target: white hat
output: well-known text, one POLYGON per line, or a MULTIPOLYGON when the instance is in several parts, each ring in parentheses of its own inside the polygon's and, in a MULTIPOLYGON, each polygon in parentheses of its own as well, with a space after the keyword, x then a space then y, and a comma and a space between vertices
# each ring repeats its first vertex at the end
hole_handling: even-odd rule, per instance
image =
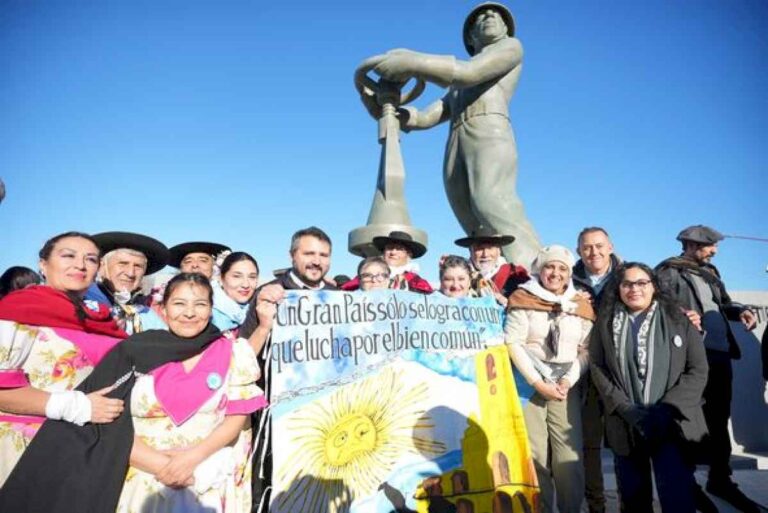
POLYGON ((558 261, 564 263, 570 270, 575 264, 575 258, 571 251, 565 247, 560 245, 549 245, 541 248, 538 253, 532 264, 532 272, 535 274, 539 274, 544 265, 553 261, 558 261))

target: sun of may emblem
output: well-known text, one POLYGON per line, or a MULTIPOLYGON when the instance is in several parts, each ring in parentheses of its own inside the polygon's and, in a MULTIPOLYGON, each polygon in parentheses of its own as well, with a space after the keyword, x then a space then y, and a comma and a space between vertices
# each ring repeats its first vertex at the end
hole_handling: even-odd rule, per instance
POLYGON ((285 423, 292 453, 287 457, 278 474, 278 486, 284 491, 277 499, 279 511, 326 512, 346 512, 352 500, 373 494, 388 476, 399 459, 406 454, 423 454, 428 457, 445 453, 445 444, 430 438, 433 423, 420 406, 428 391, 426 383, 405 383, 401 374, 388 367, 376 375, 344 386, 329 395, 302 407, 287 418, 285 423))

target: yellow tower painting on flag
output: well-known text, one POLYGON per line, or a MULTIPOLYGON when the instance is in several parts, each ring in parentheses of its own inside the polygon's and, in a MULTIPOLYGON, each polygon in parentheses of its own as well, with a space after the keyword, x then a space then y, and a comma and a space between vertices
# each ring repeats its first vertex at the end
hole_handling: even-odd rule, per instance
POLYGON ((480 416, 471 415, 462 440, 462 466, 440 475, 425 479, 415 493, 418 513, 432 513, 444 510, 459 513, 530 513, 538 511, 538 498, 539 492, 536 474, 528 442, 527 432, 506 346, 499 345, 480 352, 475 356, 476 376, 480 408, 480 416))

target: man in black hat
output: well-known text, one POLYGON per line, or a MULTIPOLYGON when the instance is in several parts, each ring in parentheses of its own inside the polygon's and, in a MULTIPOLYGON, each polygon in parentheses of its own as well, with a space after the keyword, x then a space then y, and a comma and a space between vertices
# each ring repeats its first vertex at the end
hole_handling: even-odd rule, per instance
POLYGON ((418 275, 418 266, 413 260, 418 259, 426 253, 426 247, 412 238, 409 234, 401 231, 393 231, 387 236, 373 237, 373 244, 379 250, 390 269, 390 288, 428 294, 433 292, 431 285, 418 275))
MULTIPOLYGON (((277 275, 276 279, 258 288, 251 300, 251 306, 239 333, 240 337, 248 338, 257 355, 262 372, 258 385, 265 390, 264 373, 265 360, 273 323, 277 312, 277 306, 283 299, 285 290, 337 290, 325 278, 330 268, 332 245, 329 236, 321 229, 313 226, 294 232, 290 245, 291 268, 277 275)), ((260 462, 254 457, 253 488, 253 511, 258 510, 261 502, 269 505, 272 466, 271 443, 268 438, 254 441, 258 448, 256 454, 263 454, 263 479, 261 475, 260 462)), ((254 424, 259 424, 261 412, 257 412, 254 424)))
POLYGON ((229 247, 218 243, 197 241, 179 244, 170 248, 168 265, 179 268, 181 272, 188 272, 199 273, 205 276, 210 280, 213 276, 217 256, 226 251, 232 251, 229 247))
MULTIPOLYGON (((727 293, 717 268, 710 263, 718 249, 718 243, 725 237, 708 226, 696 225, 683 229, 676 238, 682 243, 683 255, 665 260, 658 265, 656 271, 662 289, 673 296, 683 307, 694 310, 700 314, 709 369, 708 380, 703 396, 704 402, 703 408, 709 433, 707 449, 701 452, 708 455, 710 469, 706 488, 708 492, 721 498, 743 511, 758 511, 757 506, 741 492, 731 478, 732 471, 730 464, 731 448, 728 424, 731 412, 732 384, 732 359, 740 359, 740 350, 728 320, 741 321, 749 331, 756 326, 756 317, 749 309, 732 301, 727 293)), ((700 492, 697 499, 702 508, 714 511, 714 505, 700 492)))
MULTIPOLYGON (((381 56, 373 71, 386 79, 402 83, 414 77, 448 88, 447 94, 421 111, 409 106, 398 110, 404 131, 427 129, 443 122, 450 122, 450 128, 444 160, 444 183, 450 205, 465 232, 470 234, 484 224, 498 232, 514 235, 518 243, 503 247, 504 254, 509 260, 530 266, 540 246, 538 236, 525 215, 523 204, 516 193, 517 155, 516 145, 509 119, 509 104, 516 88, 522 70, 523 48, 515 33, 514 18, 505 5, 495 2, 483 2, 468 14, 463 27, 464 45, 471 58, 465 61, 448 55, 437 55, 402 49, 392 50, 381 56)), ((378 120, 380 107, 369 97, 363 96, 362 100, 370 113, 378 120)))
POLYGON ((472 288, 480 295, 493 294, 505 307, 507 298, 521 284, 529 280, 530 278, 525 268, 509 262, 502 256, 502 247, 509 245, 515 240, 515 236, 500 234, 485 226, 481 226, 468 236, 456 240, 455 244, 461 247, 468 248, 470 255, 470 264, 474 272, 472 283, 472 288))
MULTIPOLYGON (((427 250, 425 246, 415 240, 410 234, 400 231, 392 231, 386 236, 374 237, 372 243, 381 253, 390 270, 390 277, 387 289, 405 290, 427 294, 433 293, 433 289, 429 283, 418 275, 418 266, 413 260, 419 258, 425 254, 427 250)), ((347 291, 357 290, 361 288, 359 278, 355 277, 343 284, 341 289, 347 291)))
POLYGON ((168 248, 158 240, 144 235, 127 232, 104 232, 93 236, 101 251, 102 259, 97 280, 87 291, 85 298, 107 305, 112 311, 113 315, 118 322, 129 334, 164 325, 148 307, 150 298, 141 292, 142 279, 162 269, 168 263, 168 248))

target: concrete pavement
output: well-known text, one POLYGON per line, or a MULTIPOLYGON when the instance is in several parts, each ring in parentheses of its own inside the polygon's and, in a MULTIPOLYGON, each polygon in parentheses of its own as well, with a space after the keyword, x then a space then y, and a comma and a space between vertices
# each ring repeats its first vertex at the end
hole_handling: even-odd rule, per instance
MULTIPOLYGON (((739 454, 732 457, 732 465, 734 469, 733 478, 745 495, 762 506, 764 511, 768 513, 768 454, 739 454)), ((618 498, 615 475, 613 469, 613 458, 610 450, 604 450, 602 456, 607 502, 607 512, 612 513, 619 513, 618 498)), ((735 508, 716 497, 709 495, 721 513, 740 512, 735 508)), ((696 478, 699 484, 703 486, 706 482, 706 467, 698 467, 696 474, 696 478)), ((656 497, 654 503, 654 512, 662 512, 656 497)), ((585 504, 583 511, 588 511, 585 504)))

